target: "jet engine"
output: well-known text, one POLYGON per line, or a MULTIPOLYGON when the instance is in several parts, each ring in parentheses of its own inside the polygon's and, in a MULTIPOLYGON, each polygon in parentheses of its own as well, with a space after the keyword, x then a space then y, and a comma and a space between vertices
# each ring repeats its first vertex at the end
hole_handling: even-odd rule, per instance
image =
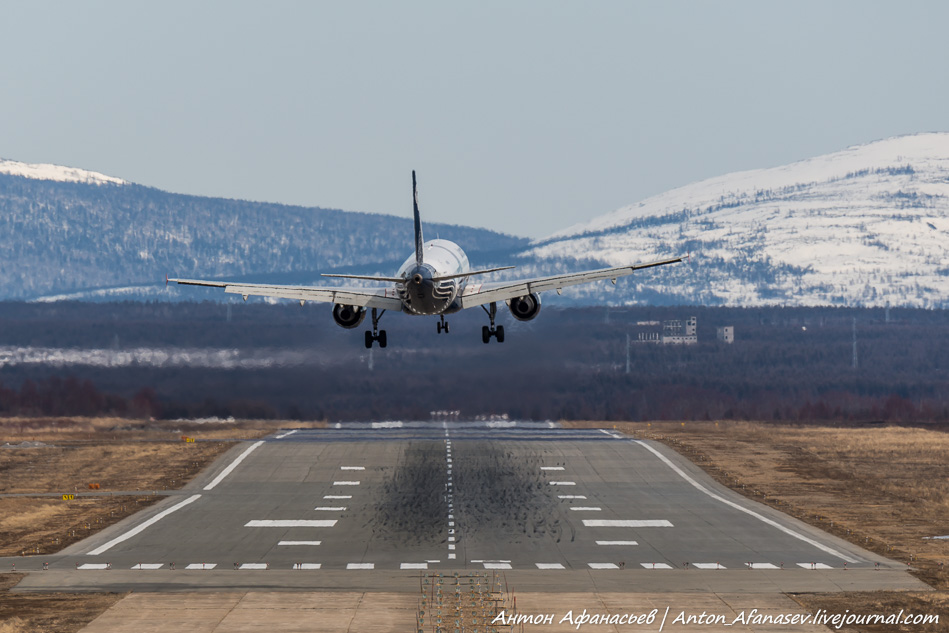
POLYGON ((525 296, 512 298, 508 303, 511 314, 517 319, 521 321, 528 321, 533 319, 539 314, 541 305, 540 296, 534 292, 525 296))
POLYGON ((335 322, 340 326, 344 328, 351 329, 358 327, 362 322, 366 316, 366 312, 365 308, 340 304, 335 304, 333 311, 333 317, 335 322))

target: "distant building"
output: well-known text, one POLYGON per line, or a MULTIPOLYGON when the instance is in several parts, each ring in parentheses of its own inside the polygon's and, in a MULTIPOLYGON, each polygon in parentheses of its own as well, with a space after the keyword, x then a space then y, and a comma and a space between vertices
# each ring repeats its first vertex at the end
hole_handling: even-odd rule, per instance
POLYGON ((734 327, 732 326, 717 327, 717 340, 730 344, 734 342, 734 327))
POLYGON ((638 343, 675 344, 697 344, 697 318, 693 316, 684 322, 680 320, 652 321, 641 321, 636 323, 634 330, 634 335, 631 340, 638 343))

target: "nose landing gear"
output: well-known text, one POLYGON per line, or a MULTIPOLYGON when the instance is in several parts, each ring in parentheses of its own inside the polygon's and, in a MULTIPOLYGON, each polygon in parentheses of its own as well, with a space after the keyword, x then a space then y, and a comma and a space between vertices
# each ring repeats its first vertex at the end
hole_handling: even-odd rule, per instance
POLYGON ((437 323, 437 333, 449 333, 450 331, 448 322, 445 319, 444 315, 440 315, 440 322, 437 323))
POLYGON ((373 329, 365 332, 365 347, 369 350, 372 346, 374 341, 378 341, 380 348, 385 348, 387 345, 387 341, 386 330, 378 330, 378 323, 385 310, 378 312, 376 308, 372 308, 371 316, 373 329))
POLYGON ((490 320, 490 326, 483 326, 482 331, 482 340, 484 344, 488 344, 493 335, 499 344, 504 342, 504 330, 503 326, 496 326, 495 321, 497 310, 497 306, 495 302, 491 302, 489 308, 482 307, 488 315, 490 320))

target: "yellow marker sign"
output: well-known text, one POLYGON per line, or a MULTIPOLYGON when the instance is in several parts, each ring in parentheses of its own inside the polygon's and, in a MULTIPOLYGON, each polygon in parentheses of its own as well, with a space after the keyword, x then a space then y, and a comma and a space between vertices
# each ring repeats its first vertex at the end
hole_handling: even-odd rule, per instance
POLYGON ((73 494, 63 494, 62 497, 63 500, 73 500, 75 499, 75 495, 73 494))
POLYGON ((186 436, 182 436, 182 438, 181 438, 184 442, 191 443, 195 442, 195 439, 191 437, 186 436))

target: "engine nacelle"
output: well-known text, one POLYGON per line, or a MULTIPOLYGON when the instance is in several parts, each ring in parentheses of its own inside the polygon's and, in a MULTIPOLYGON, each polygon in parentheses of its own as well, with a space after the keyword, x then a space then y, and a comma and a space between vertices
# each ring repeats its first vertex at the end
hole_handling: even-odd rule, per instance
POLYGON ((521 321, 528 321, 533 319, 539 314, 541 306, 540 296, 534 292, 528 295, 511 299, 508 304, 511 314, 517 319, 521 321))
POLYGON ((358 327, 362 322, 366 316, 366 312, 365 308, 340 304, 335 304, 333 311, 333 316, 335 323, 344 328, 351 329, 358 327))

